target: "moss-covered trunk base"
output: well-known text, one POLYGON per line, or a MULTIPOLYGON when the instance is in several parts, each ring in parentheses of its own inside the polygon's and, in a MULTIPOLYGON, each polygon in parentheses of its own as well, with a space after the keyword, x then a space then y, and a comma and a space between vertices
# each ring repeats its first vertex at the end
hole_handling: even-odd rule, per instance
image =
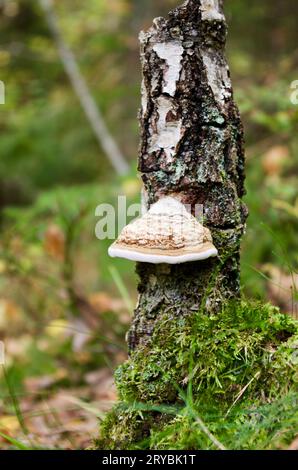
POLYGON ((129 360, 115 372, 120 401, 101 425, 100 438, 96 443, 96 448, 107 449, 213 449, 219 446, 232 449, 266 449, 287 447, 297 432, 298 412, 298 330, 297 323, 271 306, 240 302, 227 305, 218 315, 210 316, 199 313, 190 316, 174 318, 166 313, 160 319, 154 333, 149 341, 132 354, 129 360), (202 420, 208 429, 207 435, 202 420))

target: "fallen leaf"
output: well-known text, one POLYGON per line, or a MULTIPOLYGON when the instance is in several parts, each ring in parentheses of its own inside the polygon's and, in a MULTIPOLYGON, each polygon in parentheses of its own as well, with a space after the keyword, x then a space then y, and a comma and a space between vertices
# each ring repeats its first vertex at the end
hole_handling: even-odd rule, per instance
POLYGON ((270 278, 267 284, 268 296, 271 301, 276 305, 280 307, 283 312, 289 314, 298 320, 298 303, 297 298, 298 278, 298 274, 288 274, 284 272, 276 266, 269 264, 263 265, 263 269, 270 278))
POLYGON ((63 232, 60 227, 52 223, 47 229, 44 235, 44 248, 47 253, 51 256, 59 261, 63 261, 64 257, 65 247, 65 237, 63 232))
POLYGON ((136 178, 128 178, 123 182, 122 187, 123 193, 128 197, 133 197, 139 195, 141 190, 142 185, 140 180, 136 178))
POLYGON ((12 300, 6 299, 0 299, 0 330, 2 329, 6 329, 8 325, 10 326, 14 324, 19 322, 20 317, 22 314, 20 307, 14 302, 12 300))
POLYGON ((294 440, 289 447, 288 450, 298 450, 298 435, 297 435, 294 440))
POLYGON ((0 431, 11 436, 14 436, 16 432, 20 431, 20 425, 18 420, 16 416, 4 416, 0 417, 0 431))
POLYGON ((277 176, 281 174, 283 168, 289 157, 289 150, 287 146, 277 145, 272 147, 263 155, 262 160, 262 166, 264 171, 267 176, 277 176))
POLYGON ((99 293, 94 293, 89 296, 88 299, 90 303, 91 306, 99 313, 103 313, 111 311, 114 312, 118 312, 124 309, 125 309, 125 307, 124 303, 121 299, 117 299, 110 297, 107 293, 103 292, 97 292, 99 293))
POLYGON ((84 377, 84 378, 87 384, 92 385, 97 385, 107 380, 108 379, 109 380, 112 376, 112 372, 107 368, 103 368, 98 370, 86 373, 84 377))
POLYGON ((68 376, 68 372, 66 369, 60 368, 56 370, 54 374, 50 375, 46 375, 37 377, 26 377, 24 381, 25 386, 28 392, 33 393, 35 393, 39 391, 44 390, 50 387, 64 379, 68 376))

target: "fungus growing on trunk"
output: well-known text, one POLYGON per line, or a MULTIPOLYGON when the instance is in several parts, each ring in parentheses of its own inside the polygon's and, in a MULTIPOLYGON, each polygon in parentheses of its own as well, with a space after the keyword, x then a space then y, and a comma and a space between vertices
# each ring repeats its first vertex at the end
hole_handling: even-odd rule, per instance
POLYGON ((120 257, 135 261, 157 264, 161 263, 174 264, 179 264, 191 261, 204 260, 218 254, 217 250, 213 245, 211 233, 208 228, 204 227, 194 216, 189 213, 181 202, 173 197, 168 196, 160 199, 159 201, 152 205, 148 212, 140 218, 125 227, 116 241, 109 249, 109 255, 113 257, 120 257))

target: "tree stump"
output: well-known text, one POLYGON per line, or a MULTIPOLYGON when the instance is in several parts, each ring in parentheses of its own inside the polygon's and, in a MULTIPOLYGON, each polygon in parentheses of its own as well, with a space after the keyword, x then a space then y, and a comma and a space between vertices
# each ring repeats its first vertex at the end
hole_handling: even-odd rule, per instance
POLYGON ((170 12, 168 19, 156 18, 151 29, 140 34, 143 79, 142 86, 142 106, 140 114, 141 141, 138 164, 144 185, 144 203, 147 209, 163 195, 176 195, 184 204, 191 205, 194 214, 197 204, 204 207, 204 223, 211 231, 214 243, 219 252, 219 258, 176 265, 157 265, 139 262, 136 269, 140 279, 138 288, 139 298, 128 340, 130 353, 150 339, 157 321, 164 312, 171 316, 190 315, 202 308, 207 313, 217 312, 225 301, 240 296, 239 250, 241 238, 245 229, 247 210, 241 199, 244 194, 244 164, 243 131, 238 109, 233 99, 233 93, 228 66, 224 55, 227 27, 222 8, 222 0, 187 0, 179 7, 170 12))

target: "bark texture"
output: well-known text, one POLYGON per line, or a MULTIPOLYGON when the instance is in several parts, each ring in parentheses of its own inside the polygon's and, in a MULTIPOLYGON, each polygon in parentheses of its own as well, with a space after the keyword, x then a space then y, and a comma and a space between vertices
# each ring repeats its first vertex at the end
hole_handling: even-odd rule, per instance
POLYGON ((173 266, 139 263, 136 268, 140 278, 138 289, 140 295, 128 340, 130 352, 134 350, 139 344, 148 340, 161 313, 167 312, 174 316, 191 314, 201 308, 209 312, 216 312, 224 300, 239 296, 240 287, 239 274, 239 253, 241 237, 244 231, 247 211, 241 199, 244 194, 244 165, 243 132, 238 110, 234 102, 228 66, 224 55, 227 27, 220 0, 188 0, 179 7, 170 12, 168 19, 160 18, 155 19, 152 28, 140 34, 143 79, 142 90, 142 108, 140 114, 141 140, 139 159, 139 167, 144 185, 144 202, 148 208, 163 195, 175 194, 186 204, 191 204, 194 211, 196 203, 204 206, 204 223, 212 232, 214 243, 219 251, 219 258, 173 266))

